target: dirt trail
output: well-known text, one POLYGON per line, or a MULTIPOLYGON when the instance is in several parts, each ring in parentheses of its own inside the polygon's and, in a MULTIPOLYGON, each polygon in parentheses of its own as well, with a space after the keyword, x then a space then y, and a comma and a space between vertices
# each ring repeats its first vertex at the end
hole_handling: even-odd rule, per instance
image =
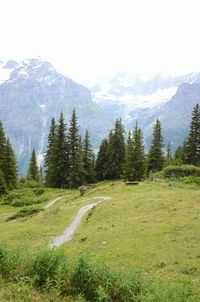
POLYGON ((80 223, 82 218, 86 212, 104 201, 111 199, 111 197, 107 196, 94 196, 96 197, 91 198, 96 200, 100 199, 102 199, 98 201, 81 207, 76 215, 73 220, 69 227, 66 228, 60 236, 55 237, 49 245, 51 248, 60 246, 62 244, 72 239, 72 237, 74 234, 77 228, 80 223))
POLYGON ((44 205, 44 209, 45 209, 49 207, 58 201, 63 197, 61 196, 56 198, 50 202, 45 206, 44 205))

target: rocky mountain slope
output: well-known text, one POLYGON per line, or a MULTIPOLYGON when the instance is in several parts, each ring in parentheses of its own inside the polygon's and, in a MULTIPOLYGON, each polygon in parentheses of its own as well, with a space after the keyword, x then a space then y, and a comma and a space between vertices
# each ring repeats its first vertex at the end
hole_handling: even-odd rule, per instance
POLYGON ((151 137, 153 124, 158 116, 162 123, 163 132, 166 144, 171 143, 173 150, 178 144, 182 143, 188 132, 188 128, 191 118, 192 109, 196 103, 200 103, 200 73, 191 73, 186 75, 174 77, 161 73, 149 79, 143 79, 138 76, 132 76, 124 72, 120 72, 112 78, 98 82, 90 86, 94 100, 105 112, 113 120, 117 117, 121 117, 127 130, 132 130, 137 120, 143 129, 146 147, 148 147, 151 137))
POLYGON ((26 173, 27 166, 32 148, 36 148, 39 164, 42 160, 42 156, 46 146, 49 125, 52 117, 58 118, 62 110, 68 123, 74 107, 77 112, 81 135, 87 129, 89 130, 94 147, 97 147, 100 141, 107 133, 111 126, 109 120, 100 108, 92 100, 90 91, 85 87, 58 73, 50 63, 49 63, 38 58, 26 60, 20 63, 11 60, 6 63, 0 62, 0 119, 3 122, 6 132, 10 138, 16 152, 19 162, 19 169, 20 173, 26 173))

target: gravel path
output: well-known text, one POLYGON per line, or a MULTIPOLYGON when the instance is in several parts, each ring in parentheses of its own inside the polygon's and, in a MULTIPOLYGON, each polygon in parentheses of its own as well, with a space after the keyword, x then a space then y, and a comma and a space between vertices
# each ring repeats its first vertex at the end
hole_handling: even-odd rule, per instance
POLYGON ((60 246, 62 244, 66 242, 71 240, 77 228, 80 223, 82 218, 86 212, 104 201, 111 199, 111 197, 107 196, 94 196, 96 197, 91 198, 96 200, 101 199, 98 201, 81 207, 76 215, 73 220, 69 227, 66 228, 60 236, 55 237, 49 245, 51 248, 60 246))
POLYGON ((49 207, 58 201, 63 197, 61 196, 56 198, 50 202, 45 206, 44 205, 44 209, 45 209, 49 207))

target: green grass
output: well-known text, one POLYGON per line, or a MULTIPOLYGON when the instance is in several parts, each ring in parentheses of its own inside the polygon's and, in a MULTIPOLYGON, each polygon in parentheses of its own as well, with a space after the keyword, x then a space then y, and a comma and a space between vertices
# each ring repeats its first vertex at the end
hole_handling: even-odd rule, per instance
MULTIPOLYGON (((88 192, 81 198, 77 190, 63 190, 45 189, 48 202, 63 193, 63 198, 51 207, 31 217, 17 220, 10 223, 5 223, 6 218, 19 210, 8 205, 0 205, 0 241, 4 241, 13 246, 20 245, 30 250, 48 244, 53 236, 60 234, 70 223, 73 217, 82 205, 94 202, 91 198, 95 196, 111 195, 112 199, 100 204, 85 216, 72 240, 63 245, 65 252, 75 258, 81 255, 86 256, 92 263, 105 262, 109 267, 122 269, 126 272, 136 268, 141 271, 142 276, 146 279, 168 281, 180 281, 188 278, 192 279, 192 286, 196 295, 194 301, 199 301, 200 291, 198 286, 200 275, 200 187, 196 184, 188 184, 176 181, 172 182, 160 180, 153 182, 145 182, 135 186, 127 186, 122 182, 102 182, 88 192)), ((36 206, 43 207, 47 202, 36 206)))

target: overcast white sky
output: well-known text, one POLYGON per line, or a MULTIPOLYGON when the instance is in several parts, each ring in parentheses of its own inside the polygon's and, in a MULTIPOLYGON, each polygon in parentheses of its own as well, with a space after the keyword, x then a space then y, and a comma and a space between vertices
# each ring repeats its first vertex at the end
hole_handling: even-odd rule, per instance
POLYGON ((0 60, 15 59, 19 60, 40 55, 44 59, 49 61, 60 71, 79 82, 83 82, 121 70, 129 70, 135 73, 150 74, 162 71, 179 74, 187 72, 200 70, 200 0, 16 0, 0 0, 0 60))

